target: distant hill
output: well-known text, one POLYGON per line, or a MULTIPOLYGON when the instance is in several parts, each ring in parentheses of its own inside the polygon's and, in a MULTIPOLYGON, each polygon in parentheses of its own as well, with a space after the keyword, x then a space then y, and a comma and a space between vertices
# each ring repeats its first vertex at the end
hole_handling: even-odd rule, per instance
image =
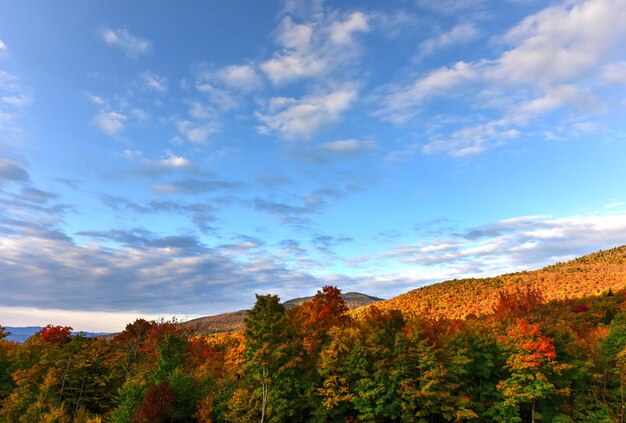
MULTIPOLYGON (((549 266, 539 270, 518 272, 489 278, 475 278, 447 281, 419 288, 393 298, 376 303, 376 306, 385 309, 398 309, 407 314, 426 316, 437 319, 441 318, 458 319, 473 315, 491 314, 499 297, 499 293, 529 288, 540 292, 545 301, 573 299, 603 294, 610 290, 615 291, 626 288, 626 245, 612 249, 596 252, 570 261, 549 266)), ((366 308, 361 308, 355 311, 357 315, 363 312, 366 308)))
MULTIPOLYGON (((7 331, 11 333, 5 340, 21 343, 25 342, 29 338, 43 328, 39 326, 30 326, 28 327, 6 327, 7 331)), ((87 337, 94 337, 106 335, 106 333, 79 332, 78 332, 73 332, 73 335, 82 334, 87 337)))
MULTIPOLYGON (((356 292, 349 292, 344 294, 341 294, 341 296, 347 304, 349 309, 354 309, 371 304, 376 302, 383 301, 383 299, 356 292)), ((286 308, 294 307, 302 303, 310 300, 314 298, 313 296, 298 298, 286 301, 283 303, 286 308)))
MULTIPOLYGON (((243 321, 247 313, 247 309, 234 312, 226 313, 198 318, 185 322, 181 323, 182 326, 197 333, 210 333, 234 331, 243 329, 243 321)), ((382 299, 356 292, 349 292, 341 295, 346 302, 349 309, 354 309, 368 305, 377 302, 382 301, 382 299)), ((313 299, 315 297, 311 296, 288 300, 283 303, 286 308, 292 308, 306 301, 313 299)))

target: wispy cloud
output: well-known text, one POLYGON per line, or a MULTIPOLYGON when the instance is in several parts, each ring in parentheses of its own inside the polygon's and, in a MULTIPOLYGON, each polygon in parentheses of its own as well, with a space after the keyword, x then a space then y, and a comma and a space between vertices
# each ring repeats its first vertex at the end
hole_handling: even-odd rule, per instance
POLYGON ((143 176, 149 178, 158 178, 176 172, 200 172, 198 168, 194 166, 191 160, 185 157, 177 155, 171 152, 166 152, 165 157, 160 159, 152 159, 144 158, 142 151, 130 150, 127 149, 118 155, 130 161, 130 168, 126 171, 118 171, 110 177, 114 179, 118 177, 126 177, 129 175, 134 175, 143 176))
POLYGON ((436 12, 445 15, 454 15, 462 12, 466 13, 471 12, 475 12, 482 9, 486 2, 486 0, 417 0, 416 3, 418 7, 436 12))
POLYGON ((266 112, 256 114, 257 118, 264 123, 258 128, 261 133, 277 132, 285 138, 291 140, 311 137, 319 129, 334 123, 338 121, 342 113, 350 107, 357 97, 357 90, 351 87, 346 87, 329 93, 316 96, 310 96, 299 98, 275 97, 270 100, 266 112))
POLYGON ((175 122, 177 128, 181 136, 186 140, 192 143, 199 144, 205 144, 211 135, 220 132, 221 128, 221 125, 213 120, 207 120, 199 122, 189 121, 191 120, 180 119, 175 122))
POLYGON ((208 179, 187 178, 164 183, 151 185, 151 189, 156 193, 161 194, 189 194, 210 192, 240 188, 242 185, 238 182, 208 179))
POLYGON ((93 118, 92 123, 100 130, 106 134, 112 136, 118 134, 124 127, 127 116, 121 113, 113 111, 105 111, 101 111, 93 118))
POLYGON ((362 141, 354 139, 348 139, 344 140, 339 140, 326 142, 321 144, 320 147, 322 150, 334 153, 352 153, 364 151, 373 148, 374 144, 368 141, 362 141))
POLYGON ((167 81, 165 77, 151 72, 146 72, 142 74, 142 81, 145 87, 152 90, 159 92, 163 92, 167 91, 167 81))
POLYGON ((224 201, 207 201, 196 203, 190 203, 178 201, 158 200, 153 200, 146 203, 139 203, 122 196, 116 195, 101 194, 99 197, 103 204, 115 211, 124 213, 125 215, 130 212, 141 214, 158 214, 187 215, 191 221, 201 233, 214 233, 216 230, 214 224, 218 219, 216 215, 220 208, 218 204, 224 201))
MULTIPOLYGON (((597 84, 589 84, 589 76, 595 74, 604 75, 607 82, 619 83, 618 63, 611 54, 613 47, 626 36, 626 1, 588 0, 551 7, 526 18, 496 41, 511 47, 495 59, 487 58, 470 62, 458 62, 452 66, 444 67, 417 78, 408 84, 392 87, 382 98, 382 106, 378 111, 378 115, 398 124, 403 124, 421 113, 424 104, 433 99, 451 95, 462 107, 500 112, 501 116, 489 122, 476 122, 464 128, 454 130, 447 134, 436 134, 426 143, 428 152, 438 151, 458 156, 479 152, 490 146, 498 145, 523 131, 525 126, 548 114, 563 110, 586 114, 607 111, 601 99, 602 95, 596 94, 597 84)), ((446 38, 426 42, 434 46, 446 38)))
POLYGON ((218 76, 225 85, 235 90, 250 91, 258 88, 261 86, 262 82, 253 65, 246 64, 242 65, 231 65, 223 68, 218 71, 218 76))
POLYGON ((9 181, 27 182, 30 178, 28 173, 20 164, 13 160, 6 158, 0 157, 0 185, 4 182, 9 181))
POLYGON ((6 71, 0 70, 0 129, 3 129, 3 121, 6 126, 23 113, 27 106, 31 104, 33 100, 32 90, 25 86, 18 77, 6 71))
POLYGON ((296 23, 291 15, 284 17, 279 27, 276 39, 282 49, 274 53, 273 57, 260 64, 261 69, 274 85, 286 84, 302 78, 315 78, 327 75, 332 71, 347 65, 358 55, 359 51, 355 38, 356 34, 370 32, 369 18, 365 13, 357 11, 343 16, 316 14, 313 19, 306 22, 296 23))
POLYGON ((482 32, 471 23, 464 23, 456 25, 451 29, 436 36, 420 43, 419 50, 419 55, 424 56, 455 45, 468 43, 475 40, 481 36, 482 32))
POLYGON ((366 153, 376 149, 377 145, 375 142, 367 140, 349 139, 328 141, 314 146, 302 145, 291 145, 288 151, 299 159, 315 163, 329 163, 333 161, 347 161, 352 159, 356 159, 362 156, 366 153))
POLYGON ((121 28, 115 29, 105 28, 99 32, 100 39, 107 45, 119 48, 130 58, 136 58, 150 51, 151 47, 150 41, 141 38, 131 33, 127 29, 121 28))

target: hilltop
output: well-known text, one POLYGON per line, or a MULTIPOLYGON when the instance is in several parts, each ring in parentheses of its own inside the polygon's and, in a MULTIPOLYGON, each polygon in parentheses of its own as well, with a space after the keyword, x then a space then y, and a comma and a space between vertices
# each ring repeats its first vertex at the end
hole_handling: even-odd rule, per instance
MULTIPOLYGON (((210 333, 235 331, 243 329, 243 322, 248 310, 240 310, 240 311, 225 313, 217 315, 201 317, 180 324, 186 328, 198 333, 210 333)), ((346 302, 349 309, 352 310, 378 302, 383 301, 383 299, 356 292, 349 292, 341 295, 346 302)), ((283 303, 286 308, 292 308, 315 297, 311 296, 288 300, 283 303)))
MULTIPOLYGON (((490 314, 493 310, 501 292, 510 292, 519 289, 532 289, 540 292, 545 302, 573 299, 600 295, 609 291, 616 291, 626 288, 626 245, 616 248, 600 251, 563 263, 558 263, 539 270, 518 272, 487 278, 472 278, 446 281, 416 289, 384 301, 376 303, 376 307, 384 309, 398 309, 409 315, 425 316, 436 319, 462 319, 468 316, 490 314)), ((360 308, 355 314, 361 314, 365 308, 360 308)))
MULTIPOLYGON (((341 295, 350 310, 365 306, 376 302, 383 301, 383 299, 356 292, 349 292, 341 295)), ((283 303, 286 308, 291 308, 296 306, 302 303, 313 299, 313 296, 298 298, 286 301, 283 303)))

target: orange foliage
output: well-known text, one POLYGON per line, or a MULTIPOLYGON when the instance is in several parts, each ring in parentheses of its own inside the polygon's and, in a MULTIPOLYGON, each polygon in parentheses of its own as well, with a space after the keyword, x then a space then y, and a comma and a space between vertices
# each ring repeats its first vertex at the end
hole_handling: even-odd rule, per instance
MULTIPOLYGON (((550 266, 540 270, 507 274, 491 278, 454 280, 427 286, 375 304, 378 308, 402 310, 405 315, 413 315, 435 319, 464 319, 472 315, 481 316, 508 307, 509 300, 519 303, 520 298, 529 303, 526 307, 545 302, 596 296, 611 291, 617 291, 626 288, 626 245, 613 249, 594 253, 571 261, 550 266)), ((361 315, 366 307, 351 312, 357 316, 361 315)))
POLYGON ((533 324, 529 323, 523 319, 518 319, 515 325, 509 329, 508 335, 504 340, 505 344, 515 349, 519 353, 515 355, 515 360, 509 359, 506 364, 512 365, 514 360, 516 365, 522 368, 534 368, 539 367, 546 361, 550 361, 556 359, 556 352, 552 339, 542 335, 538 324, 533 324))

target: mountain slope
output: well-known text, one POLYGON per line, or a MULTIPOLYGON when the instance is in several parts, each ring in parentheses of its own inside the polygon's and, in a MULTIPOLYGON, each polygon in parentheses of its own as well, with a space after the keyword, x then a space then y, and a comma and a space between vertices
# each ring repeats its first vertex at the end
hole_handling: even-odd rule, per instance
MULTIPOLYGON (((608 291, 626 288, 626 245, 612 249, 596 252, 565 263, 560 263, 538 270, 513 273, 490 278, 476 278, 447 281, 419 288, 393 298, 376 303, 376 307, 384 309, 399 309, 405 313, 425 316, 437 319, 442 318, 455 319, 464 318, 471 314, 479 315, 491 313, 499 297, 499 292, 510 292, 519 288, 523 290, 528 288, 539 291, 545 301, 571 299, 599 295, 608 291)), ((363 312, 365 308, 356 310, 357 315, 363 312)))

